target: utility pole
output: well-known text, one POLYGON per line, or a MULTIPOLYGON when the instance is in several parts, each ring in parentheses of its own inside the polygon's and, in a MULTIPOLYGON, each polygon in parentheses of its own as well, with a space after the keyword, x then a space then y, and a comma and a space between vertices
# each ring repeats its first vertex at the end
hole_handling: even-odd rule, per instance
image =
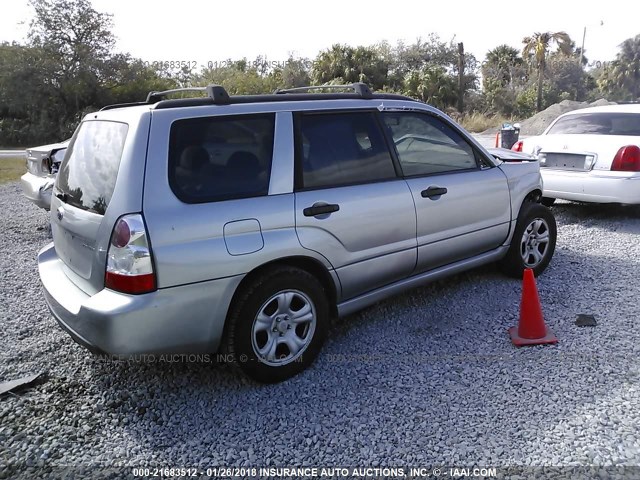
POLYGON ((458 45, 458 97, 457 108, 461 115, 463 113, 464 103, 464 46, 461 41, 458 45))
POLYGON ((586 33, 586 27, 585 25, 583 32, 582 44, 581 47, 579 59, 579 65, 582 69, 583 56, 584 52, 585 41, 586 33))

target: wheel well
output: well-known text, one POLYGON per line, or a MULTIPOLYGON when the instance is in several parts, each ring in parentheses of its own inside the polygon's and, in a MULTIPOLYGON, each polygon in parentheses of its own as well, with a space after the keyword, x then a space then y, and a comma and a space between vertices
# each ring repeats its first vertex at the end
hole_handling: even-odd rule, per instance
POLYGON ((540 203, 540 201, 542 197, 542 191, 538 189, 535 189, 528 193, 523 200, 517 212, 517 217, 515 218, 519 217, 520 213, 522 210, 523 205, 527 202, 536 203, 540 203))
POLYGON ((334 317, 337 316, 337 294, 334 282, 331 276, 325 267, 318 261, 310 257, 298 256, 294 256, 275 260, 257 267, 247 274, 237 287, 230 304, 229 313, 234 306, 237 297, 246 287, 264 272, 278 267, 285 266, 296 267, 309 273, 319 280, 325 291, 328 299, 331 313, 334 317))
POLYGON ((540 201, 542 197, 542 191, 538 189, 537 189, 528 193, 523 202, 529 201, 535 203, 540 203, 540 201))

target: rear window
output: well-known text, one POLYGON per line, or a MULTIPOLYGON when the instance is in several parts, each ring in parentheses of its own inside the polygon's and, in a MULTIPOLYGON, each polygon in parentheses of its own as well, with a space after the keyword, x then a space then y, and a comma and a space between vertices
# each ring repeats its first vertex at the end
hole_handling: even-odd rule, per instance
POLYGON ((171 129, 169 152, 169 182, 174 193, 181 200, 187 203, 199 203, 266 195, 268 191, 272 158, 275 118, 275 114, 208 117, 182 120, 174 122, 171 129))
POLYGON ((104 214, 113 195, 123 149, 129 125, 123 123, 107 121, 86 121, 81 124, 79 129, 68 147, 68 155, 61 165, 56 184, 57 190, 64 196, 63 200, 73 206, 100 214, 104 214))
POLYGON ((337 113, 316 113, 299 115, 298 154, 302 175, 298 175, 301 188, 333 187, 356 184, 383 181, 396 178, 396 174, 392 159, 383 134, 373 112, 341 112, 337 113))
POLYGON ((628 113, 621 113, 603 112, 601 113, 593 113, 575 114, 559 119, 551 128, 547 134, 591 134, 608 135, 631 136, 640 136, 640 114, 628 113))

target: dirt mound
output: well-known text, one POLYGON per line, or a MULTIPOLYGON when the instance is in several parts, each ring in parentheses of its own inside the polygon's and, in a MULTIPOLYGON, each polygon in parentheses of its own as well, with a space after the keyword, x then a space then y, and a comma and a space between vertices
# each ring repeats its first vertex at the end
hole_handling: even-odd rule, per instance
POLYGON ((571 111, 589 107, 611 105, 616 102, 609 102, 603 98, 591 103, 567 100, 563 100, 562 102, 555 104, 540 112, 528 119, 521 122, 521 135, 540 135, 549 125, 553 121, 560 115, 571 111))

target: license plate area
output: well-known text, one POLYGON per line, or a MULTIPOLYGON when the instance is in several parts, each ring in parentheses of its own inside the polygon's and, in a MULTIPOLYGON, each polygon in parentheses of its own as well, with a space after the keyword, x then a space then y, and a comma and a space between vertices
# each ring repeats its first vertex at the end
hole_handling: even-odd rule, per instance
POLYGON ((545 157, 545 161, 540 163, 542 168, 556 169, 561 170, 586 171, 590 169, 591 165, 587 165, 587 156, 582 154, 549 153, 547 153, 545 157))

